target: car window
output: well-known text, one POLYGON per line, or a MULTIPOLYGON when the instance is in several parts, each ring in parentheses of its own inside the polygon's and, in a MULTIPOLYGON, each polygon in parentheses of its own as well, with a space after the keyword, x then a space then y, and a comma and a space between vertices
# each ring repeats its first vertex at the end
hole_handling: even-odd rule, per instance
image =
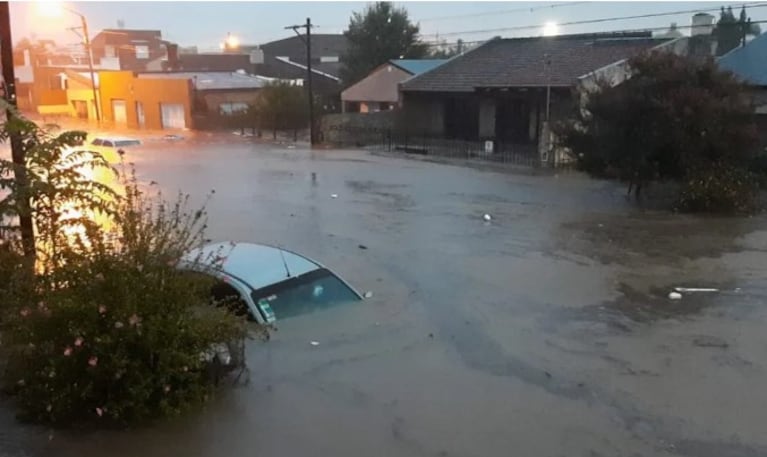
POLYGON ((114 142, 116 143, 114 144, 118 147, 139 146, 141 144, 139 140, 122 140, 114 142))
POLYGON ((104 140, 106 141, 103 141, 103 146, 108 147, 112 147, 114 146, 112 142, 108 140, 104 140))
POLYGON ((339 304, 360 300, 359 296, 346 284, 327 269, 319 269, 298 277, 294 277, 273 285, 254 291, 251 296, 268 322, 271 316, 279 320, 312 312, 318 310, 332 307, 339 304))
POLYGON ((249 312, 248 305, 238 291, 231 285, 221 281, 217 281, 211 288, 210 293, 212 301, 217 305, 226 307, 237 316, 248 316, 249 312))
POLYGON ((103 145, 103 140, 96 138, 98 139, 94 139, 91 144, 95 146, 99 146, 103 145))

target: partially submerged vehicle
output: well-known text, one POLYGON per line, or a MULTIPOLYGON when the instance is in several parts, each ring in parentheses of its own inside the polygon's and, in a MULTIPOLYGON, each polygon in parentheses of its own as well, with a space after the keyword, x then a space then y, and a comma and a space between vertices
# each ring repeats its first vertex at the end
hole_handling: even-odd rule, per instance
MULTIPOLYGON (((269 325, 279 320, 313 312, 319 310, 363 300, 363 296, 339 276, 321 264, 304 256, 278 247, 251 243, 220 242, 193 249, 182 257, 177 266, 181 270, 204 274, 215 278, 216 282, 211 291, 212 299, 218 303, 224 303, 235 312, 263 325, 269 325)), ((238 364, 227 345, 222 343, 209 351, 205 357, 221 365, 238 364)))

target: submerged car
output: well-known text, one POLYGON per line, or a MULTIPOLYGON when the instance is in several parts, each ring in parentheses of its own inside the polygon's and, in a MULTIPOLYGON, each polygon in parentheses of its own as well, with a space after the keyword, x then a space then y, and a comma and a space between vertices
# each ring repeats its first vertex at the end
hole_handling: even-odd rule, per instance
POLYGON ((235 312, 248 315, 250 319, 266 325, 279 320, 350 302, 360 301, 364 298, 345 281, 320 263, 298 254, 281 248, 261 244, 225 242, 210 244, 188 252, 177 265, 179 269, 210 275, 218 280, 211 293, 215 301, 235 302, 235 312))
MULTIPOLYGON (((176 265, 179 270, 210 276, 216 279, 211 291, 212 303, 228 306, 233 311, 263 325, 269 325, 279 320, 334 306, 363 300, 363 296, 337 275, 317 262, 293 252, 280 248, 261 244, 247 243, 224 242, 210 244, 187 252, 176 265)), ((244 347, 241 342, 222 342, 211 347, 201 355, 215 379, 222 373, 244 364, 244 347)))
POLYGON ((118 137, 98 136, 93 138, 87 143, 86 148, 91 151, 97 152, 103 156, 110 164, 115 164, 120 163, 122 157, 126 152, 143 145, 140 140, 134 138, 118 137))

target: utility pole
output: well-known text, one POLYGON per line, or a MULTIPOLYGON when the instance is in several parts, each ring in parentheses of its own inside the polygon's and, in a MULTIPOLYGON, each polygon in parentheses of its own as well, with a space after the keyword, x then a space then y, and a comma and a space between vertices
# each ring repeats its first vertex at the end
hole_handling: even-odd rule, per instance
MULTIPOLYGON (((13 132, 11 125, 15 117, 15 109, 17 105, 13 56, 10 14, 8 1, 1 1, 0 6, 0 61, 4 83, 4 96, 10 107, 6 111, 6 128, 11 128, 9 136, 16 184, 22 191, 22 195, 26 194, 28 183, 26 171, 26 159, 21 137, 18 132, 13 132)), ((20 202, 19 221, 24 252, 27 257, 33 259, 35 254, 34 232, 29 199, 25 196, 20 202)))
POLYGON ((100 106, 100 101, 98 95, 98 90, 96 86, 95 76, 93 64, 93 54, 87 25, 87 21, 84 15, 77 13, 80 17, 83 31, 85 50, 87 54, 92 90, 94 101, 94 106, 97 125, 100 125, 101 121, 100 106))
POLYGON ((309 17, 304 25, 296 25, 285 27, 287 29, 292 29, 305 44, 307 52, 307 71, 306 84, 308 96, 310 131, 310 146, 314 146, 316 141, 314 115, 314 105, 312 85, 312 64, 311 41, 311 30, 313 26, 309 17), (305 38, 298 32, 298 28, 305 28, 306 31, 305 38))

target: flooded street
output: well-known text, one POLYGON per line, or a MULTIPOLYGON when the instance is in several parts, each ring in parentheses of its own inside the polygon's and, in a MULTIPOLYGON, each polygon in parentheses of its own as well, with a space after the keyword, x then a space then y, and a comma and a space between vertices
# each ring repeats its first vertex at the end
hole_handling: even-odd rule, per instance
POLYGON ((752 457, 767 455, 767 397, 762 393, 767 381, 767 226, 765 218, 704 218, 641 210, 625 199, 625 187, 569 173, 551 176, 483 170, 348 151, 309 151, 276 146, 210 143, 136 152, 134 158, 140 180, 158 182, 167 197, 181 189, 201 203, 211 189, 209 239, 263 242, 286 247, 323 262, 361 291, 373 291, 373 298, 358 304, 281 321, 270 342, 251 341, 248 350, 249 382, 222 394, 201 412, 142 430, 83 433, 56 431, 17 424, 5 399, 0 404, 0 457, 363 456, 631 456, 752 457), (676 286, 716 288, 721 292, 685 294, 680 301, 668 300, 667 294, 676 286))

